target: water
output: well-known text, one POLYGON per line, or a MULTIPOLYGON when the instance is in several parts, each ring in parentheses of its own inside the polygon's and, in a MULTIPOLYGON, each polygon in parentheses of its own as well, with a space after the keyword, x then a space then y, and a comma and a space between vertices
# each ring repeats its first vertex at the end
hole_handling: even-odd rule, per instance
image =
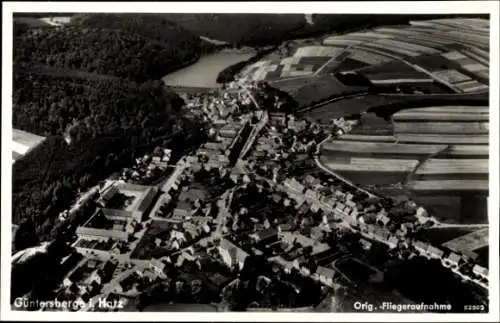
POLYGON ((216 87, 220 86, 216 82, 217 77, 220 72, 227 67, 250 58, 255 55, 255 51, 245 50, 247 51, 226 50, 204 56, 193 64, 165 76, 163 79, 166 85, 170 86, 189 87, 198 87, 202 88, 209 87, 216 87))

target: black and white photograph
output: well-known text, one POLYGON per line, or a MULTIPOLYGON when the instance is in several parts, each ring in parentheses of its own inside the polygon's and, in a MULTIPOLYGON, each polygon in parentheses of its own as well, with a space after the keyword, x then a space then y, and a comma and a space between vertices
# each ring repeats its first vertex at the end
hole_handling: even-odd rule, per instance
POLYGON ((348 315, 410 314, 425 322, 428 314, 475 315, 480 318, 498 321, 498 196, 498 2, 476 0, 475 10, 461 10, 462 1, 433 12, 432 3, 413 4, 399 12, 391 12, 389 7, 405 8, 402 3, 372 3, 374 10, 357 12, 327 2, 311 5, 281 2, 266 7, 266 3, 171 3, 59 3, 4 3, 2 97, 2 316, 80 320, 89 311, 108 321, 126 313, 138 321, 155 312, 154 320, 173 319, 168 313, 184 312, 174 320, 186 320, 191 314, 208 319, 211 312, 239 313, 238 320, 249 320, 257 313, 304 321, 312 314, 330 321, 348 315))

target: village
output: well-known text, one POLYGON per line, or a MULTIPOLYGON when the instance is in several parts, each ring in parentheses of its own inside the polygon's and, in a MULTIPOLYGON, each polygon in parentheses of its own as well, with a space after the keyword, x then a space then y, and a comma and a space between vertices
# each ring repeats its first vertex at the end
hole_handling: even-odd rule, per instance
POLYGON ((402 260, 420 256, 441 261, 442 265, 463 279, 484 288, 488 289, 488 270, 464 255, 414 239, 414 232, 434 224, 425 209, 411 201, 398 204, 389 199, 378 197, 325 173, 309 174, 301 170, 318 154, 318 144, 328 138, 342 136, 350 131, 356 122, 339 118, 321 126, 280 110, 284 104, 279 96, 270 97, 262 83, 242 80, 230 83, 225 89, 206 94, 185 94, 184 99, 191 113, 209 124, 208 140, 194 152, 174 161, 168 147, 159 147, 116 176, 82 194, 72 208, 60 215, 60 221, 68 222, 92 200, 93 210, 84 210, 89 217, 77 230, 73 246, 75 252, 64 259, 62 265, 71 267, 58 290, 57 300, 83 301, 82 311, 100 311, 119 310, 112 307, 98 307, 101 299, 136 306, 139 298, 146 303, 152 290, 170 291, 165 302, 230 304, 235 292, 248 277, 245 268, 253 257, 264 259, 263 268, 253 268, 263 285, 260 298, 248 303, 246 309, 272 307, 278 308, 315 306, 300 298, 281 304, 272 304, 269 297, 285 284, 298 294, 310 286, 318 286, 318 300, 328 297, 330 291, 342 287, 383 281, 384 273, 379 259, 371 255, 376 251, 385 253, 384 261, 402 260))

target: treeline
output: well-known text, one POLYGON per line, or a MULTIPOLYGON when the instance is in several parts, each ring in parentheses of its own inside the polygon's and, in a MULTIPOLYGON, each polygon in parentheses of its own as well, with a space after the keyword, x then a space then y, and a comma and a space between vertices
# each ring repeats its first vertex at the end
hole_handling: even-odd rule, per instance
POLYGON ((182 30, 165 30, 166 36, 177 41, 166 43, 151 40, 133 33, 115 29, 84 28, 77 26, 29 29, 23 33, 21 27, 16 30, 17 36, 14 42, 14 63, 45 64, 51 66, 82 70, 93 73, 106 74, 141 82, 151 79, 159 79, 165 75, 195 61, 200 56, 200 47, 193 35, 182 30))
POLYGON ((13 165, 13 200, 12 219, 13 223, 20 224, 29 219, 33 222, 40 241, 54 236, 57 232, 53 230, 58 214, 69 206, 78 190, 84 190, 105 178, 118 169, 132 162, 133 158, 158 145, 169 145, 175 135, 175 142, 181 145, 198 127, 189 124, 178 112, 184 102, 176 95, 167 91, 160 81, 140 83, 111 80, 89 80, 85 78, 55 77, 17 71, 14 82, 13 103, 13 121, 14 127, 48 137, 44 142, 13 165), (73 139, 72 144, 68 145, 61 134, 68 128, 73 139))

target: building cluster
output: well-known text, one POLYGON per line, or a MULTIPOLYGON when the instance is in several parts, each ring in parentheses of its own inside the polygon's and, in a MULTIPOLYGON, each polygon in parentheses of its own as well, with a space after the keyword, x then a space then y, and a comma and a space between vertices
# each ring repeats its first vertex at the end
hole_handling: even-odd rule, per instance
POLYGON ((136 183, 149 183, 157 179, 161 176, 164 175, 167 170, 171 156, 171 149, 162 149, 158 147, 152 154, 148 154, 135 160, 135 165, 131 168, 125 168, 119 178, 124 181, 128 181, 136 183))
MULTIPOLYGON (((338 281, 349 279, 336 265, 337 260, 357 256, 348 254, 351 242, 346 238, 354 233, 360 234, 355 243, 368 252, 374 243, 385 244, 393 255, 405 250, 432 259, 437 259, 458 274, 485 286, 488 281, 488 269, 475 264, 456 252, 441 249, 413 238, 413 233, 429 224, 430 218, 422 207, 406 204, 398 210, 393 202, 374 197, 339 180, 321 175, 297 175, 292 171, 297 155, 318 154, 317 144, 332 135, 343 135, 351 130, 353 122, 342 118, 332 120, 328 129, 283 112, 268 113, 258 106, 252 92, 264 91, 262 84, 242 82, 229 83, 228 89, 219 95, 191 96, 187 106, 193 113, 209 121, 208 141, 192 153, 183 157, 174 167, 170 176, 156 187, 126 183, 161 178, 166 173, 172 154, 171 150, 158 148, 153 153, 137 159, 133 168, 123 170, 121 181, 110 181, 82 196, 82 200, 95 199, 98 206, 88 220, 76 230, 77 239, 73 245, 86 258, 68 274, 61 287, 61 294, 86 301, 101 295, 111 298, 133 297, 153 283, 167 278, 169 265, 181 269, 190 265, 199 269, 212 267, 206 263, 215 262, 237 272, 242 269, 249 256, 261 255, 286 274, 299 273, 329 287, 335 287, 338 281), (251 113, 245 114, 245 107, 255 105, 251 113)), ((214 274, 201 279, 218 290, 228 284, 231 274, 214 274)), ((298 51, 307 54, 336 52, 318 48, 298 51)), ((310 59, 307 66, 313 66, 316 61, 310 59)), ((275 108, 280 100, 274 100, 275 108)))
POLYGON ((214 123, 209 131, 210 139, 198 149, 194 155, 188 156, 185 158, 195 170, 203 167, 208 170, 218 168, 216 169, 227 167, 234 164, 237 158, 250 129, 250 124, 246 121, 237 121, 229 120, 227 121, 214 123))
POLYGON ((98 253, 107 257, 111 257, 113 253, 119 254, 123 253, 127 248, 128 243, 133 235, 142 229, 141 223, 151 206, 157 194, 157 189, 154 187, 138 185, 121 182, 109 181, 106 186, 101 189, 97 201, 98 207, 92 216, 81 226, 77 228, 76 233, 78 238, 74 245, 79 253, 85 254, 98 253))

